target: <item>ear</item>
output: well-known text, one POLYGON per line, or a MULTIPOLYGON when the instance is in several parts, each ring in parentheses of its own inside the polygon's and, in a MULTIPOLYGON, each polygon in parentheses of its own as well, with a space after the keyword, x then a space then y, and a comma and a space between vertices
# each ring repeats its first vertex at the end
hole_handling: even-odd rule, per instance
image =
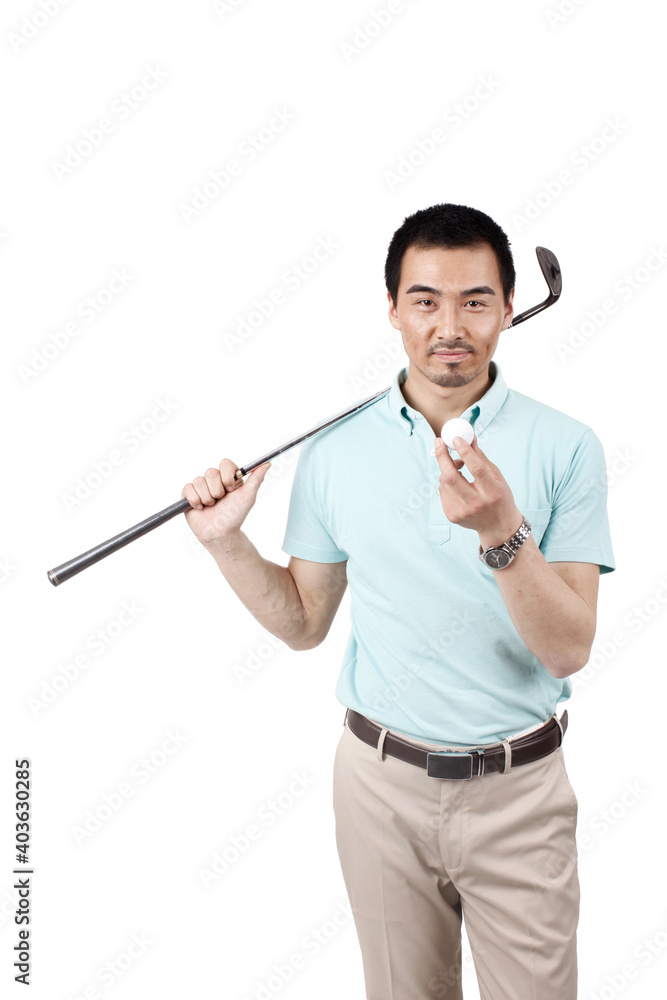
POLYGON ((514 293, 515 289, 513 288, 510 292, 508 303, 505 309, 501 330, 507 329, 511 324, 514 314, 514 293))
POLYGON ((389 291, 387 291, 387 298, 389 306, 388 314, 391 325, 396 329, 400 331, 400 323, 396 309, 396 306, 389 291))

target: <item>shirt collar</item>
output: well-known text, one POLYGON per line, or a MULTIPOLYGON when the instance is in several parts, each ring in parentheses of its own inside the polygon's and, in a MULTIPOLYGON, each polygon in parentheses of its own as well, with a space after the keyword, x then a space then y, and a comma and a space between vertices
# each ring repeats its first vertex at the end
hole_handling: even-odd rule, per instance
MULTIPOLYGON (((472 404, 461 414, 462 418, 469 420, 474 429, 478 423, 480 431, 486 428, 496 416, 504 403, 509 391, 499 367, 496 362, 492 360, 489 366, 489 372, 493 379, 492 384, 485 394, 476 402, 472 404)), ((390 411, 395 419, 400 423, 409 436, 413 433, 414 424, 417 419, 421 418, 421 414, 408 405, 402 393, 401 388, 408 375, 408 367, 404 367, 397 372, 391 385, 388 397, 390 411)))

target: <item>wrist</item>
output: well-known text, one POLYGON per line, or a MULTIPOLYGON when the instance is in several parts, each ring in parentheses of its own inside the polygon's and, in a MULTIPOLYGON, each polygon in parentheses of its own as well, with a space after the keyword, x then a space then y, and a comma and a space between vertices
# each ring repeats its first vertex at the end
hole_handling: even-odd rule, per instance
POLYGON ((225 532, 225 534, 206 539, 200 539, 201 543, 205 549, 211 553, 214 557, 219 556, 228 557, 233 556, 240 547, 244 537, 242 532, 239 528, 234 530, 225 532))
POLYGON ((499 547, 508 541, 519 529, 523 521, 523 514, 515 507, 515 512, 496 525, 490 527, 486 527, 478 531, 479 541, 483 550, 490 547, 499 547))

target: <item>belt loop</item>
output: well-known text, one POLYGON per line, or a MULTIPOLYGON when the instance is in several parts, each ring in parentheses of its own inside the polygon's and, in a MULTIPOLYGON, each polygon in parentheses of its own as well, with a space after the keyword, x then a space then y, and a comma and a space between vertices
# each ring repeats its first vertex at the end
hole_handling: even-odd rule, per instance
POLYGON ((383 748, 386 735, 387 735, 388 729, 382 727, 380 735, 378 739, 377 750, 377 755, 378 759, 382 761, 384 758, 384 753, 383 748))
POLYGON ((346 708, 346 712, 344 717, 343 726, 345 727, 347 723, 347 720, 350 709, 349 708, 346 708))
POLYGON ((502 742, 505 752, 505 760, 504 769, 502 773, 505 774, 509 773, 512 765, 512 748, 509 740, 505 739, 502 742))
POLYGON ((564 738, 564 729, 559 717, 554 712, 554 717, 559 727, 561 734, 560 744, 558 745, 562 745, 564 738))

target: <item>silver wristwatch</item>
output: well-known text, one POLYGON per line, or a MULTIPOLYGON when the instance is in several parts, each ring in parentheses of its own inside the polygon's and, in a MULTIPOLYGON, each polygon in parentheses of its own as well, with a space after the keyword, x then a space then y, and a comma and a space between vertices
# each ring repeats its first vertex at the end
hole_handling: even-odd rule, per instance
POLYGON ((483 550, 480 544, 479 549, 479 558, 488 567, 495 570, 506 568, 514 558, 516 553, 533 528, 524 516, 522 523, 516 533, 506 542, 499 546, 492 546, 483 550))

